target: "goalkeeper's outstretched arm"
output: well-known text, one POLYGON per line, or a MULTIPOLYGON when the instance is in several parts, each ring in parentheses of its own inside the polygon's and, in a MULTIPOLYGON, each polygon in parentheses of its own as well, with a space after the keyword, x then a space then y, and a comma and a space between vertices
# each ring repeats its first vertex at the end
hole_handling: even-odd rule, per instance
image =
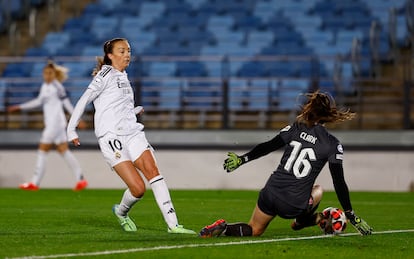
POLYGON ((258 158, 268 154, 271 152, 276 150, 284 146, 285 144, 282 138, 278 135, 269 141, 256 145, 252 150, 245 154, 240 156, 232 152, 228 152, 228 158, 224 162, 223 167, 227 172, 231 172, 238 168, 241 165, 247 162, 258 158))

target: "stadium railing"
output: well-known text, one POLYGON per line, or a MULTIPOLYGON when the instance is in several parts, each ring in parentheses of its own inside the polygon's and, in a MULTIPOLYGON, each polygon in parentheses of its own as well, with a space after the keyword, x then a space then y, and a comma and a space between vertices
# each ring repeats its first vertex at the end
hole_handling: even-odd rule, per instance
MULTIPOLYGON (((128 71, 131 82, 135 90, 136 105, 143 104, 146 112, 140 119, 144 121, 147 128, 176 129, 278 129, 295 118, 296 112, 303 101, 302 93, 318 89, 332 94, 340 106, 345 106, 358 113, 357 119, 342 125, 340 129, 412 129, 414 125, 414 101, 412 59, 402 57, 399 64, 392 64, 382 67, 383 72, 381 76, 365 75, 355 75, 350 58, 334 59, 337 64, 330 75, 325 69, 322 62, 316 62, 309 56, 298 57, 284 56, 262 56, 250 57, 247 62, 251 64, 261 64, 262 68, 279 61, 296 62, 308 65, 310 72, 304 76, 300 74, 286 76, 269 72, 260 72, 248 75, 241 73, 243 66, 236 65, 240 68, 232 71, 231 66, 244 59, 242 57, 188 56, 175 57, 169 56, 145 56, 134 59, 128 71), (176 71, 165 75, 151 74, 149 68, 155 62, 162 63, 174 63, 176 71), (208 75, 206 63, 215 63, 213 73, 208 75), (200 70, 205 69, 204 74, 200 75, 200 70)), ((6 106, 26 101, 36 96, 42 81, 40 70, 35 74, 33 68, 28 75, 4 77, 0 80, 0 129, 11 129, 42 128, 42 115, 40 109, 36 111, 8 114, 4 111, 6 106)), ((70 63, 72 67, 78 67, 82 72, 70 74, 70 78, 64 83, 74 104, 92 78, 89 73, 93 70, 94 57, 53 57, 56 62, 63 65, 70 63)), ((47 57, 0 57, 0 62, 23 67, 45 63, 47 57)), ((93 106, 89 105, 85 119, 92 125, 93 106)))

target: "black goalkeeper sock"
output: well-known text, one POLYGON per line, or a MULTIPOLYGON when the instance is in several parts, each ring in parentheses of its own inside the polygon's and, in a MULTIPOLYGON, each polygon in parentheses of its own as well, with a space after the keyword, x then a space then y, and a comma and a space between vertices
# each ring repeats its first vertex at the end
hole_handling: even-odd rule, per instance
POLYGON ((224 233, 227 236, 240 236, 238 237, 247 236, 252 236, 252 227, 249 225, 245 223, 234 223, 232 224, 228 224, 224 233))

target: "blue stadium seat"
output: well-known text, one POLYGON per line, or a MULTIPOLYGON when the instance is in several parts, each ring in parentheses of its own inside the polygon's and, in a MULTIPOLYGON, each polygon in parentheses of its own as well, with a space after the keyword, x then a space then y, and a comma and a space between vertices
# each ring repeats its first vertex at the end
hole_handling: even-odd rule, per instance
POLYGON ((240 69, 237 74, 242 77, 262 77, 266 75, 265 67, 263 64, 263 62, 253 61, 251 62, 246 62, 240 69))
POLYGON ((183 80, 183 105, 186 110, 201 110, 208 111, 215 110, 219 109, 221 102, 221 82, 211 81, 210 80, 202 81, 183 80))
POLYGON ((267 24, 271 18, 275 16, 276 13, 275 6, 271 1, 257 1, 252 14, 261 19, 262 24, 267 24))
POLYGON ((138 16, 142 21, 145 26, 151 25, 154 21, 156 19, 162 16, 166 9, 165 3, 163 2, 142 2, 140 10, 138 16))
POLYGON ((178 61, 177 64, 177 76, 182 77, 202 77, 206 75, 206 71, 205 68, 201 62, 193 61, 178 61))
POLYGON ((150 65, 148 73, 151 76, 158 77, 162 77, 175 76, 177 70, 177 66, 175 62, 152 62, 150 65))
POLYGON ((272 44, 275 38, 275 35, 270 31, 264 31, 250 30, 250 31, 247 36, 247 45, 252 46, 257 46, 260 50, 266 46, 268 46, 272 44))
POLYGON ((343 62, 341 65, 340 78, 338 83, 339 83, 338 87, 343 93, 347 94, 351 94, 355 92, 354 77, 353 67, 351 62, 343 62))
POLYGON ((243 13, 242 18, 237 21, 235 25, 238 29, 243 30, 248 30, 246 31, 252 30, 256 30, 261 28, 262 24, 262 22, 260 18, 252 15, 247 15, 243 13))
POLYGON ((239 76, 239 72, 242 67, 249 61, 245 60, 239 60, 235 59, 231 60, 230 58, 229 67, 229 71, 228 71, 230 76, 239 76))
POLYGON ((409 44, 409 39, 410 31, 409 33, 405 15, 397 15, 396 20, 396 35, 397 41, 400 46, 408 46, 409 44))
POLYGON ((131 32, 132 31, 139 30, 145 28, 145 25, 141 19, 137 16, 125 16, 120 18, 120 30, 123 31, 124 34, 127 34, 131 32))
POLYGON ((32 70, 33 63, 31 62, 25 62, 23 63, 9 63, 5 68, 3 71, 2 77, 26 77, 30 75, 30 71, 32 70))
POLYGON ((308 79, 283 79, 280 86, 279 91, 279 108, 282 110, 294 110, 299 109, 301 104, 300 101, 300 94, 307 93, 309 87, 309 83, 308 79))
POLYGON ((343 55, 347 55, 350 54, 352 46, 353 40, 356 39, 362 40, 364 35, 362 31, 358 30, 341 30, 337 32, 335 44, 339 54, 343 55))
POLYGON ((229 30, 225 31, 221 31, 219 34, 217 31, 213 33, 215 38, 217 42, 217 44, 231 42, 236 43, 240 45, 244 42, 245 38, 245 33, 242 31, 236 31, 229 30))
POLYGON ((6 99, 7 85, 5 81, 4 80, 0 80, 0 111, 4 111, 5 109, 6 99))
POLYGON ((305 15, 298 16, 293 19, 291 19, 293 24, 295 25, 296 30, 300 30, 301 28, 305 29, 302 31, 305 31, 307 29, 321 29, 323 24, 323 21, 321 17, 316 15, 311 15, 303 14, 305 15))
POLYGON ((160 84, 159 80, 156 80, 146 79, 145 78, 141 80, 141 101, 140 105, 144 106, 144 109, 153 109, 151 108, 157 109, 159 104, 159 94, 160 84))
POLYGON ((153 32, 147 31, 140 31, 136 28, 137 34, 129 37, 128 38, 132 51, 132 55, 137 54, 142 54, 146 48, 151 47, 157 39, 157 35, 153 32))
POLYGON ((21 103, 29 100, 34 98, 38 95, 42 82, 42 78, 37 78, 39 79, 34 79, 30 82, 24 82, 18 81, 9 83, 8 86, 8 98, 9 105, 12 105, 21 103))
POLYGON ((88 17, 93 18, 96 16, 104 16, 109 14, 106 6, 101 4, 98 2, 94 2, 87 5, 86 6, 83 11, 82 16, 83 17, 88 17))
POLYGON ((223 69, 222 64, 220 60, 214 60, 210 61, 203 61, 204 67, 206 68, 207 76, 210 77, 220 77, 224 76, 223 73, 223 69))
POLYGON ((215 31, 221 29, 219 28, 230 29, 235 25, 235 21, 233 17, 229 15, 217 16, 219 15, 211 15, 207 23, 207 28, 214 33, 215 31))
MULTIPOLYGON (((63 83, 64 86, 67 92, 68 96, 70 100, 73 105, 77 105, 76 104, 86 89, 91 82, 92 78, 76 78, 76 79, 69 77, 68 80, 63 83)), ((93 105, 91 102, 86 108, 87 111, 92 111, 93 109, 93 105)))
POLYGON ((87 62, 84 61, 80 62, 64 62, 62 65, 68 68, 68 77, 71 78, 87 77, 91 77, 91 75, 96 65, 95 62, 87 62))
POLYGON ((290 67, 288 62, 286 61, 275 61, 273 62, 266 62, 265 65, 265 72, 267 76, 276 77, 287 77, 294 76, 294 71, 292 67, 290 67))
POLYGON ((42 48, 46 50, 50 56, 60 55, 58 53, 60 50, 68 47, 70 40, 70 34, 66 32, 49 32, 45 37, 42 44, 42 48))
POLYGON ((265 111, 269 108, 270 102, 269 104, 270 96, 271 80, 265 79, 253 79, 250 83, 249 92, 248 90, 249 109, 254 110, 260 110, 265 111))
POLYGON ((194 9, 199 9, 204 3, 208 1, 209 0, 185 0, 185 2, 186 2, 194 9))
POLYGON ((99 46, 87 46, 82 49, 82 54, 83 56, 92 57, 98 57, 103 56, 103 47, 99 46))
POLYGON ((33 66, 29 76, 31 77, 35 77, 42 78, 44 67, 45 69, 45 62, 37 62, 33 63, 33 66))
POLYGON ((228 95, 229 99, 229 109, 232 110, 245 110, 248 104, 248 82, 246 79, 234 78, 235 77, 229 79, 229 91, 228 95))
POLYGON ((175 79, 168 79, 170 80, 165 80, 161 82, 161 84, 159 92, 159 108, 163 109, 172 110, 179 110, 181 107, 181 80, 175 79))
POLYGON ((96 16, 92 21, 91 27, 90 30, 92 34, 95 38, 95 42, 98 44, 101 44, 107 40, 115 37, 120 34, 115 30, 118 27, 119 21, 118 17, 114 17, 112 16, 108 17, 100 16, 96 16))

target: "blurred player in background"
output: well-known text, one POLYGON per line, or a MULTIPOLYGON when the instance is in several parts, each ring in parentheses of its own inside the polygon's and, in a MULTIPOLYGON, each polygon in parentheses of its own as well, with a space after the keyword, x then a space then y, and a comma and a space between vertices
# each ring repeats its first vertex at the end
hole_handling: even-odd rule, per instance
POLYGON ((67 69, 50 61, 43 69, 43 83, 41 87, 39 95, 34 99, 18 105, 14 105, 7 108, 8 112, 13 112, 21 110, 30 110, 42 106, 43 110, 45 128, 43 130, 38 149, 37 161, 34 174, 31 181, 20 185, 21 189, 34 191, 38 190, 45 171, 47 153, 54 147, 55 147, 65 160, 75 175, 77 182, 73 190, 79 191, 87 187, 88 184, 83 175, 82 170, 78 161, 69 149, 67 140, 66 129, 67 121, 64 109, 69 113, 73 113, 73 107, 67 95, 62 83, 67 77, 67 69))
POLYGON ((166 183, 157 166, 152 149, 146 138, 144 131, 144 125, 138 122, 136 115, 143 112, 142 106, 134 107, 134 94, 125 70, 129 64, 131 59, 130 46, 127 40, 123 38, 116 38, 105 42, 103 47, 104 57, 98 59, 98 65, 94 72, 94 77, 76 105, 67 129, 68 138, 76 146, 80 145, 79 138, 75 130, 81 116, 87 104, 93 101, 95 109, 95 132, 101 150, 105 159, 125 183, 127 187, 119 204, 113 205, 113 211, 124 231, 132 232, 137 230, 135 223, 129 218, 128 213, 134 204, 141 200, 146 190, 145 182, 138 171, 142 172, 152 189, 157 203, 168 226, 168 233, 197 234, 193 231, 186 229, 181 225, 179 225, 175 210, 166 183))
POLYGON ((338 110, 332 97, 323 93, 315 92, 307 95, 307 100, 295 122, 281 130, 279 134, 269 141, 259 144, 246 154, 239 156, 232 152, 228 152, 228 157, 224 162, 224 168, 227 172, 231 172, 243 164, 266 155, 281 148, 285 149, 279 165, 276 170, 269 178, 263 189, 260 191, 257 203, 249 223, 239 223, 229 224, 223 219, 218 220, 212 224, 203 228, 198 236, 209 237, 224 235, 229 236, 259 236, 263 234, 269 223, 277 216, 288 219, 296 219, 292 222, 291 229, 296 230, 319 224, 323 218, 323 214, 316 211, 321 200, 323 192, 321 186, 314 184, 317 177, 326 163, 328 162, 336 193, 340 203, 343 208, 348 219, 357 230, 363 235, 371 235, 372 229, 368 224, 354 213, 351 205, 348 188, 344 178, 343 161, 343 149, 338 139, 329 133, 324 126, 325 123, 333 123, 352 119, 356 115, 348 110, 338 110))

